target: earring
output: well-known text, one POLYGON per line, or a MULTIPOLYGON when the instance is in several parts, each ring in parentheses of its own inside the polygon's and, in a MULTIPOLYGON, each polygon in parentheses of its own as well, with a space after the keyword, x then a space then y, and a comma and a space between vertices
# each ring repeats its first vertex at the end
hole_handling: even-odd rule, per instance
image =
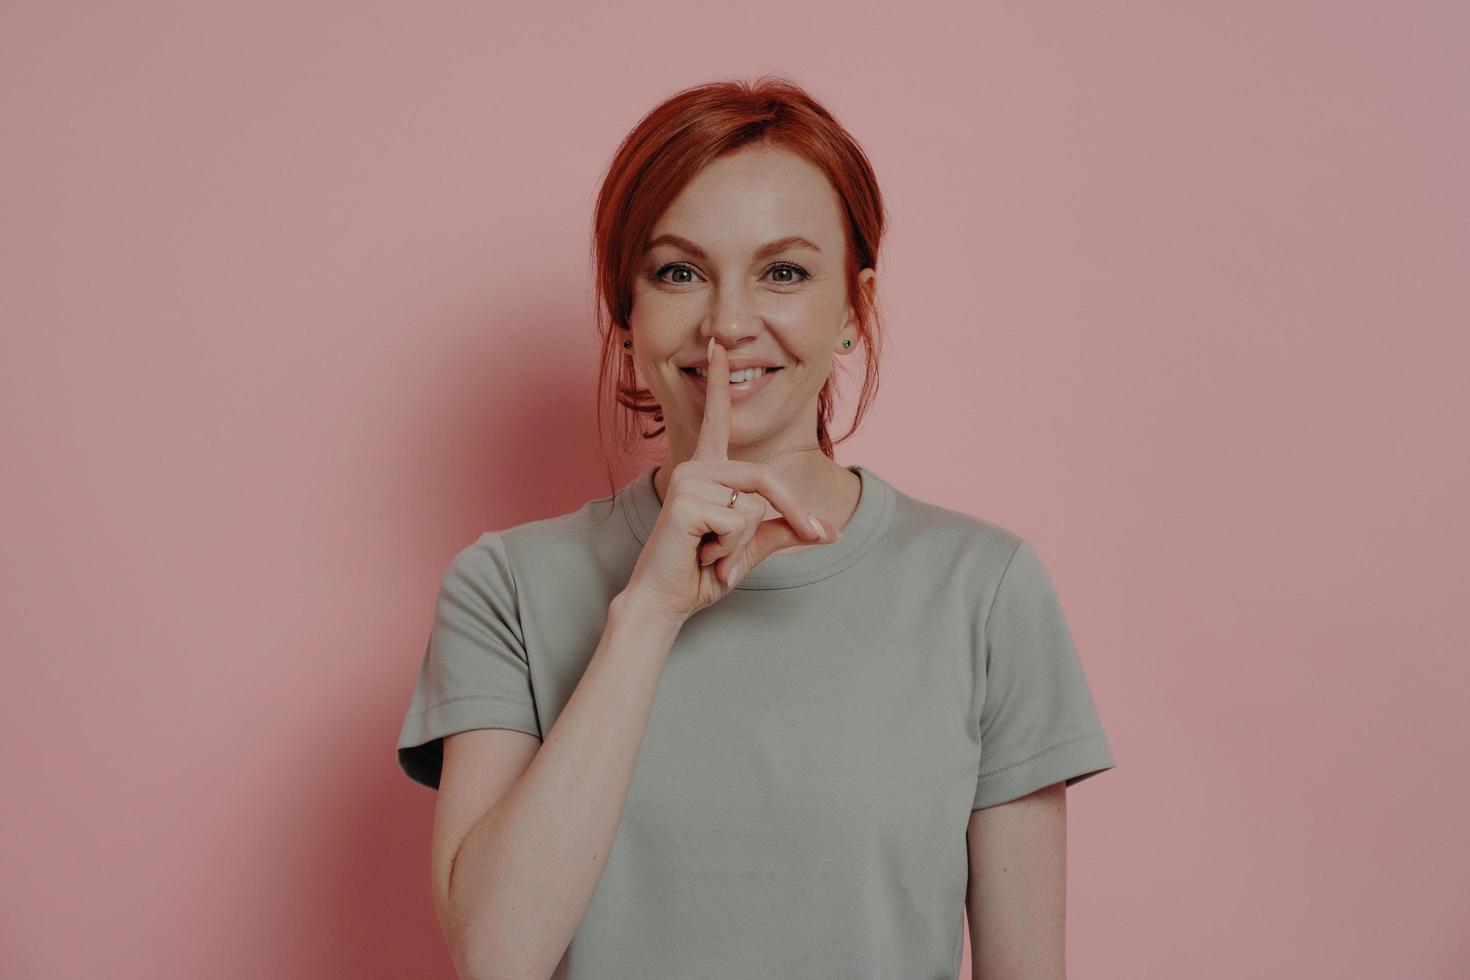
POLYGON ((631 349, 632 345, 631 340, 623 340, 623 347, 626 349, 631 349))
POLYGON ((843 339, 843 348, 846 349, 850 348, 853 342, 849 339, 843 339))

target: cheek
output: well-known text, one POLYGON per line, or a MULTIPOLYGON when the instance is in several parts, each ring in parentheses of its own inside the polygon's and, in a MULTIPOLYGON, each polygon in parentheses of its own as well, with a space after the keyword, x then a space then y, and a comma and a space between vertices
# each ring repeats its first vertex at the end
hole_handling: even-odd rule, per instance
POLYGON ((628 318, 636 333, 643 338, 642 343, 651 353, 654 349, 679 348, 686 338, 692 318, 697 318, 697 314, 690 305, 671 302, 667 296, 652 293, 636 297, 628 318))
POLYGON ((836 293, 814 291, 797 296, 783 297, 781 303, 774 303, 765 311, 770 322, 775 326, 780 326, 790 335, 792 344, 802 351, 823 350, 828 340, 836 337, 845 313, 845 307, 836 293))
POLYGON ((687 332, 681 325, 682 321, 674 315, 668 304, 660 303, 656 296, 636 299, 628 317, 635 348, 650 361, 656 361, 659 357, 680 349, 683 340, 682 333, 687 332))

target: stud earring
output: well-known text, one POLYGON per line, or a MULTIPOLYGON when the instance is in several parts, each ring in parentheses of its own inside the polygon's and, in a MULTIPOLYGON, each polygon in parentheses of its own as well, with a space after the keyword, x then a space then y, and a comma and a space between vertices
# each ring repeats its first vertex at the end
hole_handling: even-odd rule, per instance
POLYGON ((846 349, 850 348, 853 342, 849 339, 843 339, 843 348, 846 349))
POLYGON ((631 349, 632 345, 631 340, 626 340, 622 342, 625 349, 631 349))

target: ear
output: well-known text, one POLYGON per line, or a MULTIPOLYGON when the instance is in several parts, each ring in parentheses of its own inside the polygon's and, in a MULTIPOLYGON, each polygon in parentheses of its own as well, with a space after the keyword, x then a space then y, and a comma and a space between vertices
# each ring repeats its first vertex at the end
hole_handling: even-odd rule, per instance
MULTIPOLYGON (((873 268, 869 267, 860 271, 858 278, 858 287, 866 294, 869 307, 873 303, 876 292, 876 273, 873 268)), ((849 303, 847 319, 844 323, 844 329, 851 328, 856 329, 858 322, 858 317, 854 303, 849 303)))

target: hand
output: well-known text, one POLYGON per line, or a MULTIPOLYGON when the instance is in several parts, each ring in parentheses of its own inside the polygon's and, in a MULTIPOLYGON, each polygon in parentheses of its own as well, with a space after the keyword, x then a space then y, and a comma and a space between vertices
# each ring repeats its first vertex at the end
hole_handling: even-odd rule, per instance
POLYGON ((658 520, 632 571, 626 591, 639 591, 658 609, 679 623, 728 594, 749 570, 777 550, 799 544, 832 543, 841 536, 834 527, 817 517, 795 496, 786 480, 767 464, 728 460, 730 409, 728 353, 711 338, 704 412, 694 456, 673 468, 658 520), (728 506, 732 489, 763 496, 781 516, 765 520, 765 503, 751 496, 740 496, 733 509, 728 506))

